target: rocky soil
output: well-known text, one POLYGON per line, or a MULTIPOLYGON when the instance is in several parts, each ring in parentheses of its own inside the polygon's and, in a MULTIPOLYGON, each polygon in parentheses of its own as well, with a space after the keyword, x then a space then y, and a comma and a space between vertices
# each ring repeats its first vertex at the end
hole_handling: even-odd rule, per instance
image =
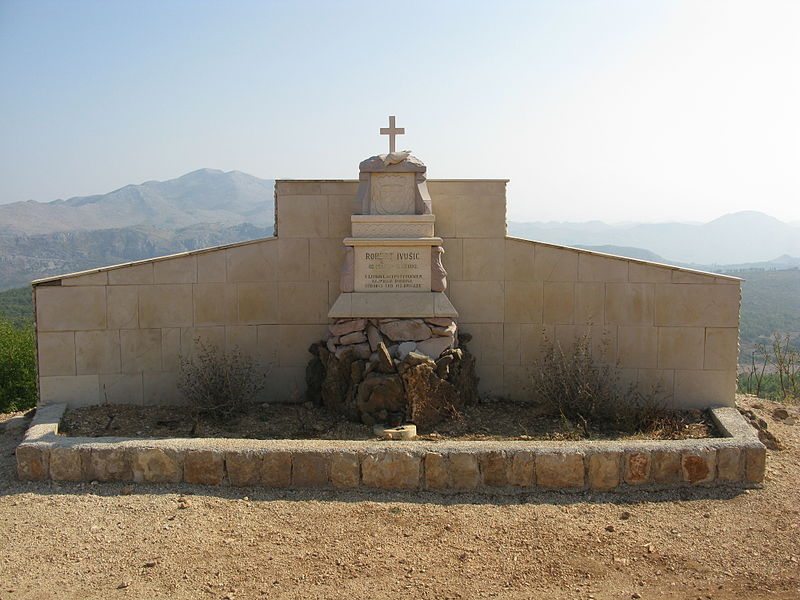
POLYGON ((769 452, 764 489, 685 489, 656 493, 594 494, 537 493, 513 498, 476 494, 445 496, 429 493, 273 491, 267 489, 166 485, 22 483, 15 478, 13 450, 23 434, 15 419, 0 436, 0 599, 99 598, 156 599, 337 598, 412 598, 607 599, 643 598, 735 600, 797 599, 800 592, 800 409, 740 396, 740 406, 762 422, 778 442, 769 452))

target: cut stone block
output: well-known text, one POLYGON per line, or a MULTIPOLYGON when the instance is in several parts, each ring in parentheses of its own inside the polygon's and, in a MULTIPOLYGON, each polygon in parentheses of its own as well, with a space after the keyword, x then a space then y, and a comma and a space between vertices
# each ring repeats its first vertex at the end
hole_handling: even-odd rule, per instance
POLYGON ((713 450, 697 450, 683 453, 681 459, 683 475, 683 479, 691 484, 698 484, 713 481, 715 476, 716 462, 716 452, 713 450))
POLYGON ((759 483, 763 482, 765 470, 766 454, 766 449, 762 446, 758 447, 748 447, 745 451, 745 477, 747 482, 752 483, 759 483))
POLYGON ((356 453, 346 452, 337 452, 333 454, 330 463, 330 480, 333 485, 338 488, 355 488, 359 486, 360 482, 360 464, 359 457, 356 453))
POLYGON ((174 450, 157 448, 149 448, 147 449, 137 449, 133 451, 132 464, 133 478, 135 482, 172 482, 176 483, 182 481, 183 471, 183 454, 174 450))
POLYGON ((305 452, 294 454, 292 468, 292 484, 296 487, 324 487, 329 485, 330 463, 330 455, 325 453, 305 452))
POLYGON ((744 455, 741 448, 737 447, 731 447, 727 448, 721 448, 717 450, 717 476, 720 481, 741 482, 744 477, 744 455))
POLYGON ((221 283, 226 281, 226 253, 222 251, 215 251, 211 251, 202 253, 197 255, 197 279, 198 283, 221 283))
MULTIPOLYGON (((277 203, 275 233, 282 238, 329 238, 328 212, 328 201, 327 196, 313 195, 295 195, 290 198, 284 198, 284 201, 277 203)), ((316 183, 316 194, 319 194, 319 183, 316 183)))
POLYGON ((56 447, 51 449, 50 454, 50 477, 55 481, 82 481, 85 477, 86 470, 84 462, 88 462, 89 451, 74 447, 56 447))
POLYGON ((144 262, 146 263, 135 265, 115 268, 108 270, 108 283, 113 286, 116 285, 152 285, 154 282, 154 270, 152 262, 144 262))
POLYGON ((607 491, 616 488, 620 482, 620 466, 621 452, 604 452, 602 453, 593 454, 588 457, 588 482, 590 489, 597 491, 607 491))
POLYGON ((280 323, 285 324, 328 324, 327 314, 329 306, 327 297, 328 291, 328 285, 326 281, 308 281, 304 282, 279 282, 278 287, 278 311, 280 323))
POLYGON ((504 262, 504 244, 492 239, 463 239, 463 251, 462 276, 465 281, 488 281, 502 279, 499 271, 504 262))
POLYGON ((39 332, 37 336, 38 346, 38 372, 40 376, 65 376, 76 375, 75 348, 75 334, 71 331, 66 332, 39 332))
POLYGON ((630 368, 655 369, 658 365, 658 328, 650 326, 619 326, 618 331, 618 357, 621 367, 630 368))
POLYGON ((218 451, 202 450, 191 450, 186 452, 184 460, 184 481, 187 483, 211 485, 221 485, 224 475, 224 454, 218 451))
POLYGON ((156 284, 168 284, 195 283, 197 280, 197 258, 193 255, 155 261, 153 264, 154 270, 154 280, 156 284))
POLYGON ((650 478, 651 468, 651 458, 649 453, 645 452, 634 452, 625 454, 623 459, 624 469, 624 478, 625 482, 631 485, 640 485, 648 482, 650 478))
POLYGON ((276 278, 278 254, 278 246, 277 239, 272 239, 225 249, 227 278, 227 282, 273 282, 276 278))
POLYGON ((450 479, 452 487, 458 489, 475 489, 480 483, 480 472, 478 466, 477 456, 472 453, 453 452, 448 455, 447 459, 450 475, 450 479))
POLYGON ((55 403, 66 403, 71 407, 78 407, 99 403, 99 375, 82 375, 80 376, 62 376, 40 377, 40 405, 55 403))
POLYGON ((193 286, 194 314, 194 325, 201 326, 234 324, 238 322, 237 303, 237 290, 235 284, 217 283, 204 283, 193 286))
POLYGON ((734 406, 737 373, 735 368, 729 371, 701 370, 675 370, 673 405, 677 408, 685 407, 726 406, 734 406))
MULTIPOLYGON (((529 302, 536 304, 536 294, 528 294, 527 284, 518 282, 508 282, 507 292, 502 281, 479 282, 469 281, 452 281, 449 288, 453 303, 457 306, 463 322, 476 323, 503 323, 504 317, 505 303, 511 302, 522 311, 525 307, 524 303, 527 297, 529 302)), ((506 321, 515 322, 523 322, 507 316, 506 321)), ((536 312, 534 307, 531 312, 536 312)))
POLYGON ((582 454, 574 453, 542 453, 537 456, 536 463, 536 480, 538 485, 549 488, 572 488, 584 486, 584 458, 582 454))
POLYGON ((543 285, 543 322, 549 324, 570 324, 574 323, 575 296, 575 283, 571 282, 545 282, 543 285))
POLYGON ((292 453, 285 451, 264 452, 262 461, 261 482, 265 485, 277 488, 286 488, 290 486, 292 474, 292 453))
POLYGON ((107 374, 120 372, 120 336, 119 331, 113 330, 103 331, 75 331, 75 360, 78 375, 91 374, 107 374))
POLYGON ((162 346, 161 329, 135 329, 120 331, 121 367, 123 373, 137 373, 145 371, 160 371, 162 367, 162 346))
MULTIPOLYGON (((481 318, 480 312, 462 310, 464 322, 494 322, 517 323, 543 323, 543 285, 542 281, 522 282, 505 282, 505 294, 504 305, 497 305, 499 311, 496 315, 494 310, 490 311, 488 318, 481 318)), ((457 299, 460 309, 463 296, 459 296, 457 299)), ((487 301, 494 301, 490 297, 487 301)))
POLYGON ((139 325, 143 328, 179 327, 193 326, 193 293, 191 284, 177 284, 175 285, 163 285, 141 286, 139 290, 139 325))
POLYGON ((49 478, 49 461, 50 449, 45 445, 25 444, 17 447, 16 451, 17 467, 17 473, 20 479, 28 481, 37 480, 44 480, 49 478))
POLYGON ((737 327, 739 323, 740 291, 738 286, 732 285, 700 284, 655 284, 655 324, 661 326, 737 327))
POLYGON ((263 456, 257 452, 249 452, 234 451, 225 453, 225 465, 230 485, 235 486, 253 486, 258 485, 261 481, 261 475, 263 463, 263 456))
POLYGON ((504 487, 509 485, 510 462, 503 450, 486 452, 479 455, 479 464, 483 482, 484 485, 495 487, 504 487))
POLYGON ((517 239, 511 239, 507 238, 505 242, 504 265, 504 279, 507 281, 529 281, 533 279, 534 249, 535 245, 532 241, 517 239))
POLYGON ((651 461, 651 469, 653 480, 657 483, 673 483, 681 481, 682 477, 681 456, 679 452, 675 451, 661 451, 657 450, 652 452, 651 461))
POLYGON ((534 485, 534 481, 536 461, 536 456, 534 452, 530 451, 516 451, 513 455, 509 477, 509 483, 513 486, 526 487, 530 487, 534 485))
POLYGON ((310 249, 309 239, 305 238, 285 239, 278 238, 279 247, 278 256, 278 278, 282 281, 309 281, 310 267, 309 257, 310 249))
POLYGON ((433 452, 427 452, 424 457, 425 475, 425 487, 429 489, 443 489, 449 487, 449 476, 445 458, 441 454, 433 452))
POLYGON ((386 452, 365 456, 362 462, 362 481, 365 486, 381 489, 418 489, 420 484, 420 473, 421 461, 420 456, 405 452, 386 452))
POLYGON ((699 370, 703 369, 705 331, 704 327, 660 327, 658 333, 658 369, 680 369, 699 370))
POLYGON ((139 317, 138 286, 110 286, 106 288, 107 296, 107 317, 109 329, 134 329, 139 327, 139 317))
POLYGON ((534 253, 534 281, 578 281, 578 258, 580 253, 575 250, 536 243, 534 253))
POLYGON ((96 272, 92 272, 77 276, 66 277, 62 279, 62 286, 69 286, 98 285, 103 286, 108 284, 108 275, 107 271, 100 271, 96 272))
POLYGON ((579 253, 579 267, 578 271, 580 281, 628 282, 628 267, 629 261, 625 259, 618 259, 587 253, 579 253))
POLYGON ((605 324, 631 325, 654 325, 654 285, 641 283, 606 283, 605 306, 605 324))
POLYGON ((274 283, 249 282, 237 284, 238 294, 237 298, 238 304, 238 318, 240 324, 270 324, 279 322, 278 309, 278 285, 274 283))
POLYGON ((705 329, 705 344, 704 369, 708 369, 729 370, 737 368, 737 362, 739 347, 738 328, 714 328, 710 327, 705 329))
POLYGON ((109 481, 128 481, 133 480, 131 453, 127 448, 93 448, 90 453, 89 459, 88 474, 87 478, 104 482, 109 481))
POLYGON ((37 331, 93 330, 106 328, 106 288, 101 286, 78 286, 70 287, 47 286, 36 288, 36 313, 37 331))

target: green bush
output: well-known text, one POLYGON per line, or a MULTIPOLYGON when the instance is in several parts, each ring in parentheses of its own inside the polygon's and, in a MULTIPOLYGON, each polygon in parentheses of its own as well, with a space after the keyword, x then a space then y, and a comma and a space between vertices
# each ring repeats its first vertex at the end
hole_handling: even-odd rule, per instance
POLYGON ((36 369, 35 336, 34 329, 30 326, 18 328, 6 317, 0 315, 0 412, 10 412, 23 410, 35 407, 37 400, 37 380, 36 369))
POLYGON ((587 332, 577 340, 571 352, 565 352, 559 344, 554 344, 545 336, 542 359, 533 366, 531 380, 534 397, 550 414, 559 415, 588 435, 594 430, 634 432, 650 430, 666 417, 663 394, 658 386, 646 391, 640 390, 635 384, 625 385, 621 384, 621 370, 617 364, 609 364, 605 359, 607 342, 600 343, 600 361, 593 358, 591 333, 587 332))
POLYGON ((178 386, 195 412, 195 418, 202 416, 217 420, 227 420, 232 417, 245 412, 249 406, 253 404, 257 395, 264 386, 265 377, 258 374, 250 357, 242 355, 238 348, 225 352, 215 345, 196 338, 194 356, 188 359, 182 359, 178 386))

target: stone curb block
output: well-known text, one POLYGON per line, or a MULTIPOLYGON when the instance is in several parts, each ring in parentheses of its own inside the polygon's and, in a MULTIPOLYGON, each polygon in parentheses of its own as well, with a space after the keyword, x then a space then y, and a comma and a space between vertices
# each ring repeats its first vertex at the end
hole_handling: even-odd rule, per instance
POLYGON ((115 438, 71 438, 58 436, 58 427, 66 405, 52 405, 39 408, 22 442, 16 449, 18 475, 21 480, 179 482, 208 485, 261 486, 280 488, 423 490, 450 492, 469 490, 508 494, 545 490, 578 492, 588 490, 600 492, 719 485, 757 486, 764 480, 766 448, 736 409, 725 407, 710 410, 723 437, 697 440, 600 442, 405 442, 401 441, 359 442, 312 440, 139 439, 115 438))

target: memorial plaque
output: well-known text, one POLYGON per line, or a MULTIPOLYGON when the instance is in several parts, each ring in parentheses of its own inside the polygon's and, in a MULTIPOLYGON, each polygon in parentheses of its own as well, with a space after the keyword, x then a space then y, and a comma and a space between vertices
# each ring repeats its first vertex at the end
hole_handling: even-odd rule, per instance
POLYGON ((413 291, 424 292, 431 292, 431 246, 354 246, 355 260, 355 292, 409 292, 413 291))

